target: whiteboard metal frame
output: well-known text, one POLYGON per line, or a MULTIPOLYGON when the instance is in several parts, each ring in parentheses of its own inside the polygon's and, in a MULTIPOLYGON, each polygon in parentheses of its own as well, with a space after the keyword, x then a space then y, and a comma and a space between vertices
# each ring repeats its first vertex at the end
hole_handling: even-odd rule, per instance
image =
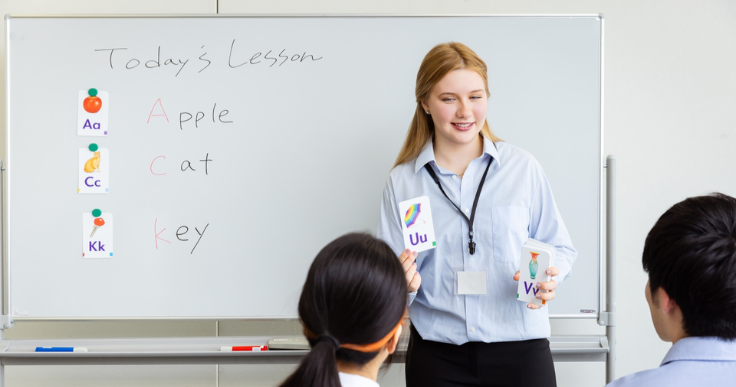
MULTIPOLYGON (((607 218, 604 224, 603 219, 604 211, 607 215, 609 206, 608 191, 604 191, 604 177, 603 168, 605 168, 604 161, 604 85, 605 41, 604 37, 605 31, 604 25, 605 21, 601 13, 600 18, 600 83, 600 119, 601 141, 600 145, 602 166, 600 183, 599 220, 599 307, 598 314, 600 314, 604 305, 603 267, 609 258, 606 254, 607 250, 604 250, 604 241, 607 249, 608 241, 605 237, 608 233, 613 231, 607 218)), ((606 282, 609 282, 610 278, 606 277, 606 282)), ((607 270, 606 276, 610 274, 607 270)))
MULTIPOLYGON (((597 319, 599 324, 607 327, 605 336, 586 336, 600 339, 600 349, 562 351, 560 361, 603 361, 607 362, 606 381, 611 382, 615 375, 615 280, 613 267, 615 250, 614 218, 615 192, 615 156, 609 156, 604 165, 604 18, 602 14, 452 14, 421 14, 415 15, 397 14, 245 14, 143 15, 6 15, 6 61, 9 61, 9 19, 14 18, 197 18, 283 18, 348 17, 361 18, 384 17, 507 17, 536 18, 597 17, 600 21, 600 91, 599 102, 600 130, 599 214, 599 262, 598 266, 599 288, 599 300, 598 313, 591 315, 550 315, 549 319, 597 319), (608 303, 604 304, 603 263, 608 265, 606 273, 606 299, 608 303), (607 183, 604 194, 604 168, 606 172, 607 183), (606 215, 605 226, 603 220, 604 210, 606 215), (606 312, 601 310, 605 304, 606 312)), ((74 354, 83 356, 49 356, 41 357, 34 353, 26 355, 14 355, 0 354, 0 387, 4 386, 4 366, 21 364, 154 364, 252 363, 261 364, 295 364, 307 351, 299 351, 278 358, 268 359, 260 355, 247 357, 241 354, 225 356, 202 356, 194 352, 185 354, 159 353, 155 356, 138 353, 121 356, 91 356, 87 354, 74 354)), ((11 328, 14 322, 11 311, 9 268, 10 263, 4 253, 5 245, 3 224, 4 186, 4 167, 0 159, 0 280, 0 306, 2 313, 2 323, 0 327, 0 341, 4 336, 4 329, 11 328)), ((19 321, 94 321, 117 320, 255 320, 265 317, 230 317, 213 319, 209 317, 177 317, 73 318, 15 318, 19 321)), ((10 122, 10 108, 5 117, 6 131, 10 122)), ((9 90, 6 86, 6 101, 10 106, 9 90)), ((6 85, 9 85, 9 72, 5 71, 6 85)), ((9 140, 6 146, 6 155, 10 154, 9 140)), ((0 346, 0 351, 5 351, 8 346, 0 346)))
MULTIPOLYGON (((6 249, 6 242, 4 238, 4 230, 3 225, 5 221, 5 185, 4 187, 5 171, 4 165, 0 159, 0 255, 2 258, 0 264, 0 318, 2 318, 2 323, 0 323, 0 340, 3 340, 3 330, 13 326, 13 322, 10 304, 10 281, 9 277, 10 269, 10 262, 5 253, 6 249)), ((10 15, 5 15, 5 57, 6 63, 10 63, 10 24, 9 26, 10 15)), ((10 150, 10 133, 8 129, 10 125, 10 113, 8 108, 5 115, 5 136, 7 140, 5 145, 6 149, 5 157, 8 157, 10 150)), ((7 86, 10 82, 10 75, 6 67, 5 78, 5 99, 8 106, 10 105, 10 92, 7 86)), ((0 379, 0 387, 2 387, 2 379, 0 379)), ((0 370, 1 377, 4 370, 0 370)), ((11 221, 7 219, 8 223, 11 221)))
POLYGON ((4 214, 4 186, 3 182, 4 178, 4 167, 3 160, 0 158, 0 258, 1 256, 0 262, 0 340, 2 340, 2 330, 10 327, 6 325, 6 319, 9 324, 10 320, 9 312, 5 309, 7 304, 5 286, 7 285, 5 263, 6 263, 4 249, 4 230, 3 226, 4 214))
POLYGON ((599 325, 606 327, 606 336, 609 341, 609 349, 606 361, 606 382, 609 383, 615 380, 615 366, 617 351, 617 310, 616 301, 617 297, 616 284, 616 272, 615 268, 616 262, 616 235, 615 231, 616 217, 616 157, 610 154, 607 158, 607 171, 606 176, 607 180, 607 221, 606 250, 607 254, 606 299, 606 312, 600 312, 599 325))
POLYGON ((388 18, 410 18, 417 17, 421 18, 428 17, 436 18, 449 17, 502 17, 525 18, 563 18, 596 17, 603 21, 603 14, 589 13, 591 14, 486 14, 482 13, 474 14, 467 13, 451 14, 391 14, 369 13, 364 14, 342 13, 332 13, 328 14, 312 13, 286 13, 282 14, 274 13, 251 13, 247 14, 162 14, 158 15, 154 14, 123 14, 119 15, 101 14, 66 14, 62 15, 54 14, 9 14, 5 16, 6 20, 13 18, 56 18, 63 19, 90 18, 94 19, 139 18, 149 19, 152 18, 164 18, 168 19, 187 18, 340 18, 344 17, 365 18, 385 17, 388 18))

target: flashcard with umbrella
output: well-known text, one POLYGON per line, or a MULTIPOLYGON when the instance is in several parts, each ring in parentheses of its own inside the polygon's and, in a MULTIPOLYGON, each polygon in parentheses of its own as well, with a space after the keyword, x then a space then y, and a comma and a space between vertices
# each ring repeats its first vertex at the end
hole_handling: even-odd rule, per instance
POLYGON ((405 201, 399 203, 399 210, 402 217, 402 228, 405 247, 413 251, 421 252, 436 247, 435 235, 433 225, 430 205, 428 196, 423 196, 405 201))

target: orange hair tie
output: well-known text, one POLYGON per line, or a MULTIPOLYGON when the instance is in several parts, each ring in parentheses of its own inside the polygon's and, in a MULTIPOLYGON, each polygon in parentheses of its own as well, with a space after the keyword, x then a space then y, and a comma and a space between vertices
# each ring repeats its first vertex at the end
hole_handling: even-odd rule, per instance
MULTIPOLYGON (((380 340, 376 342, 369 344, 362 345, 354 344, 340 344, 339 347, 353 350, 366 353, 375 352, 381 349, 394 335, 397 332, 398 328, 404 324, 403 314, 402 317, 398 324, 384 337, 380 340)), ((310 331, 305 326, 303 330, 306 337, 315 341, 318 337, 310 331)))

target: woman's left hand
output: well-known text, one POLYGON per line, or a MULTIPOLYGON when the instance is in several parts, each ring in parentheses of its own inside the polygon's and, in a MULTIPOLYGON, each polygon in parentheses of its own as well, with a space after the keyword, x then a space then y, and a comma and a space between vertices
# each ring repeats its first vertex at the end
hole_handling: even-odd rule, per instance
MULTIPOLYGON (((555 298, 555 290, 557 286, 557 281, 552 280, 545 282, 537 283, 537 288, 541 290, 547 290, 546 293, 539 292, 536 296, 536 298, 546 301, 549 301, 555 298)), ((557 276, 559 273, 559 269, 555 267, 550 267, 546 272, 547 275, 553 276, 557 276)), ((527 307, 531 309, 539 309, 544 305, 539 305, 532 303, 528 303, 527 307)), ((520 273, 518 270, 513 277, 514 281, 519 281, 520 277, 520 273)))

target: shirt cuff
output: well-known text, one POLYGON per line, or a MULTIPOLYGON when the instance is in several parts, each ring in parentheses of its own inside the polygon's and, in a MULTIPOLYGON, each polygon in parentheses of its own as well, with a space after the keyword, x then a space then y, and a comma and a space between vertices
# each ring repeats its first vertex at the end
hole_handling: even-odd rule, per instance
POLYGON ((408 298, 408 302, 407 306, 411 305, 415 298, 416 298, 417 293, 416 291, 414 292, 410 292, 408 293, 409 297, 408 298))

